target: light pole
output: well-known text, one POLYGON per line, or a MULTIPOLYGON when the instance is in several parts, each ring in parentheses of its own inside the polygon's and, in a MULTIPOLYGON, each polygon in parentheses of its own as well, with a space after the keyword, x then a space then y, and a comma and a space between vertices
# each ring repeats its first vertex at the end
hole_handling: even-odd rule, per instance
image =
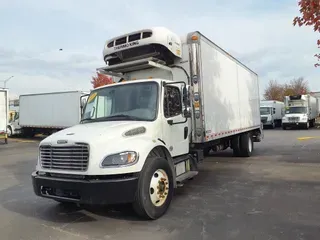
POLYGON ((4 88, 6 88, 6 84, 10 79, 14 77, 15 76, 12 76, 2 81, 3 83, 4 81, 4 88))

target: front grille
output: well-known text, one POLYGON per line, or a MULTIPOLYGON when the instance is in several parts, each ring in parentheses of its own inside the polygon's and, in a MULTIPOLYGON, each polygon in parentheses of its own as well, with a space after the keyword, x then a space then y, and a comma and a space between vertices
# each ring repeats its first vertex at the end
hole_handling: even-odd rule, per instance
POLYGON ((264 123, 268 122, 267 121, 267 117, 261 117, 261 121, 264 123))
POLYGON ((77 144, 70 146, 54 146, 46 145, 40 146, 40 160, 42 168, 47 169, 67 170, 72 171, 86 171, 88 166, 89 158, 89 146, 86 144, 77 144))
POLYGON ((299 117, 288 117, 289 122, 290 121, 294 121, 293 122, 299 121, 299 117))

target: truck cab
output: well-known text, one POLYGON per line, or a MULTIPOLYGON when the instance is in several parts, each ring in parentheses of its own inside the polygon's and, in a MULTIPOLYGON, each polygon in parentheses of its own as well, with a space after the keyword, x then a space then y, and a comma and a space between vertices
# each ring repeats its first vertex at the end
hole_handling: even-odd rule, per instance
POLYGON ((10 115, 8 124, 7 128, 7 132, 9 137, 15 135, 17 135, 21 133, 21 128, 19 124, 19 111, 14 111, 14 110, 9 113, 9 115, 10 115))
POLYGON ((304 95, 285 96, 285 115, 282 120, 282 125, 283 129, 287 129, 289 127, 301 127, 307 129, 315 125, 315 119, 318 115, 318 99, 313 97, 308 94, 304 95))
POLYGON ((273 100, 264 100, 260 101, 260 112, 261 122, 262 122, 264 126, 268 126, 269 127, 274 128, 277 126, 281 126, 282 117, 284 116, 284 103, 279 101, 273 100))
POLYGON ((275 113, 275 108, 274 108, 271 106, 260 106, 260 110, 261 120, 264 126, 266 125, 270 125, 273 128, 275 128, 275 122, 273 117, 275 113))
POLYGON ((173 188, 177 186, 179 181, 192 177, 197 174, 192 163, 193 158, 189 156, 189 143, 191 133, 188 76, 178 68, 180 79, 173 81, 173 68, 166 65, 181 61, 181 45, 180 38, 172 32, 162 28, 154 28, 131 33, 107 41, 103 53, 107 66, 97 69, 101 73, 111 75, 118 80, 111 84, 92 90, 84 107, 82 120, 78 125, 59 131, 44 139, 39 145, 39 156, 35 171, 32 175, 35 195, 53 199, 59 202, 75 202, 91 204, 108 204, 133 202, 134 208, 139 215, 151 219, 155 219, 161 216, 167 210, 173 195, 173 188), (146 196, 150 196, 150 200, 146 201, 146 196), (175 177, 179 175, 180 180, 175 177))

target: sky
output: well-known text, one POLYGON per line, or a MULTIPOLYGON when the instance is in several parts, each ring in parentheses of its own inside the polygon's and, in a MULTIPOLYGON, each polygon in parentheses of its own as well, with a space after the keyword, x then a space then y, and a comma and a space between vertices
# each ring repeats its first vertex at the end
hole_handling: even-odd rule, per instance
POLYGON ((267 1, 259 0, 196 0, 154 1, 138 0, 134 1, 78 0, 58 0, 52 1, 30 0, 0 0, 0 87, 3 87, 3 80, 13 76, 6 84, 13 98, 21 94, 73 90, 89 91, 92 87, 90 82, 95 73, 95 69, 104 66, 102 51, 106 40, 125 33, 154 26, 163 26, 180 35, 197 30, 237 58, 259 75, 260 89, 261 95, 270 79, 275 79, 282 83, 294 78, 303 77, 307 80, 312 91, 320 91, 320 68, 314 68, 315 59, 314 55, 318 50, 316 43, 319 34, 314 32, 311 27, 293 27, 292 22, 293 18, 299 14, 297 1, 291 0, 271 0, 267 1))

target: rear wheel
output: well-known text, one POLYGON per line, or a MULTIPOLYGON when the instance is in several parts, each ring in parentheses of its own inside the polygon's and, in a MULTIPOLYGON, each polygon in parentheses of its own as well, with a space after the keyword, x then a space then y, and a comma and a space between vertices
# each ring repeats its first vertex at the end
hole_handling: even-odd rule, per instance
POLYGON ((173 195, 173 175, 171 169, 167 160, 161 157, 151 157, 153 158, 148 158, 143 169, 139 178, 138 188, 136 194, 135 201, 133 204, 134 211, 143 218, 155 220, 165 214, 168 209, 172 199, 173 195))
POLYGON ((253 149, 253 143, 251 133, 243 133, 240 137, 240 153, 242 157, 250 157, 252 155, 253 149))
POLYGON ((240 136, 238 135, 236 136, 234 136, 231 142, 232 147, 233 151, 233 156, 238 157, 241 155, 240 152, 240 136))

